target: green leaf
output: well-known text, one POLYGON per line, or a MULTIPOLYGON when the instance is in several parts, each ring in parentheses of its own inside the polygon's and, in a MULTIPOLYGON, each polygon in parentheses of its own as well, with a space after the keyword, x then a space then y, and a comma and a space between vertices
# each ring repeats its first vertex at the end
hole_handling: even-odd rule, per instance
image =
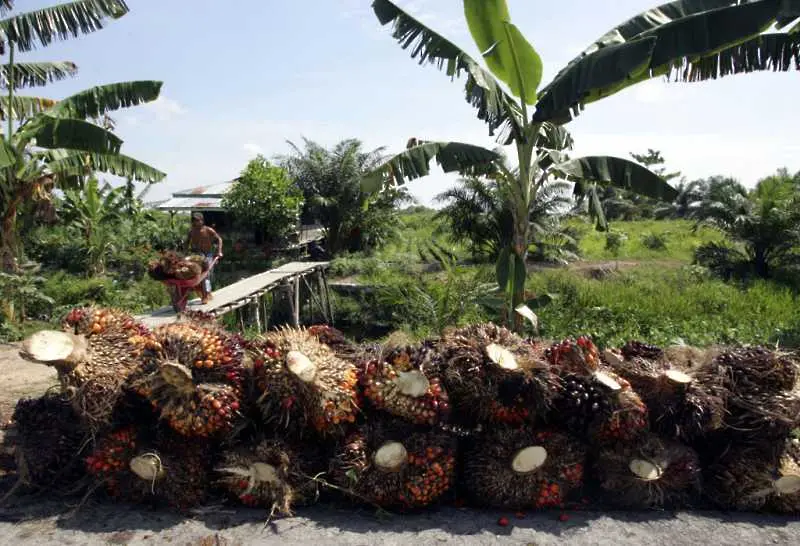
POLYGON ((66 61, 64 62, 41 62, 13 63, 13 72, 8 64, 0 65, 0 88, 8 89, 8 84, 13 74, 14 88, 17 89, 38 86, 43 86, 53 82, 62 80, 76 75, 78 69, 76 64, 66 61))
POLYGON ((40 45, 47 46, 56 39, 64 39, 90 33, 102 29, 105 19, 116 19, 125 15, 130 10, 124 0, 80 0, 61 4, 30 12, 22 13, 0 21, 0 34, 4 42, 12 41, 19 51, 29 51, 40 45))
POLYGON ((525 302, 528 307, 532 309, 540 309, 550 304, 558 297, 552 294, 546 293, 530 299, 525 302))
POLYGON ((122 143, 121 139, 109 131, 83 120, 71 119, 59 119, 41 113, 37 118, 26 124, 18 131, 14 138, 24 141, 36 138, 36 146, 44 148, 65 148, 92 152, 107 153, 118 153, 122 143))
POLYGON ((673 201, 678 195, 678 191, 668 184, 665 180, 642 165, 622 158, 603 156, 587 156, 574 159, 555 165, 550 169, 557 175, 572 181, 593 182, 612 185, 645 196, 669 202, 673 201))
POLYGON ((435 160, 445 172, 458 172, 464 175, 486 174, 495 171, 494 162, 501 157, 495 152, 479 146, 457 142, 424 142, 396 155, 380 166, 367 174, 362 179, 362 191, 372 194, 387 185, 402 185, 409 181, 428 175, 430 171, 430 161, 435 160))
POLYGON ((138 160, 122 154, 84 153, 72 153, 64 157, 50 162, 46 165, 51 172, 64 176, 87 175, 95 171, 103 172, 137 181, 151 183, 158 182, 165 178, 166 174, 138 160))
POLYGON ((525 124, 520 106, 514 98, 504 90, 495 78, 475 60, 455 44, 429 28, 388 0, 374 0, 372 7, 381 25, 392 23, 394 28, 392 36, 406 49, 411 48, 411 57, 418 60, 420 64, 428 63, 433 64, 453 79, 461 76, 462 72, 466 73, 465 93, 467 102, 477 109, 479 118, 489 126, 489 134, 493 136, 499 128, 498 140, 504 140, 508 145, 515 139, 522 139, 522 129, 525 124))
POLYGON ((521 98, 526 104, 534 104, 536 100, 536 92, 541 81, 543 68, 542 59, 516 26, 511 23, 508 8, 505 0, 464 0, 464 11, 471 34, 493 74, 508 85, 514 95, 521 98))
POLYGON ((507 292, 509 287, 509 282, 513 265, 512 261, 514 256, 509 247, 504 247, 500 252, 496 263, 495 270, 497 282, 500 290, 507 292))
MULTIPOLYGON (((19 96, 16 95, 12 97, 13 113, 14 119, 19 122, 45 111, 46 111, 58 102, 52 99, 39 97, 19 96)), ((8 109, 8 95, 0 97, 0 120, 6 120, 8 109)))
POLYGON ((17 154, 16 150, 11 146, 4 136, 0 135, 0 169, 6 168, 15 164, 16 160, 17 154))
POLYGON ((86 119, 99 117, 107 112, 138 105, 152 101, 158 98, 163 83, 159 81, 143 80, 145 81, 131 81, 114 83, 93 87, 70 96, 62 100, 48 113, 54 117, 86 119))
POLYGON ((622 31, 618 27, 601 39, 606 45, 598 47, 568 64, 540 94, 535 120, 569 121, 569 108, 577 115, 581 105, 617 92, 649 78, 669 74, 698 59, 715 55, 722 51, 753 39, 779 20, 785 22, 787 17, 800 15, 800 8, 795 0, 765 0, 741 3, 732 0, 721 6, 716 2, 683 2, 670 4, 672 11, 659 19, 661 12, 650 14, 651 22, 645 22, 647 17, 638 19, 622 31), (655 40, 648 64, 643 70, 627 74, 619 71, 605 74, 594 66, 601 59, 611 67, 618 61, 630 64, 630 51, 639 43, 655 40))

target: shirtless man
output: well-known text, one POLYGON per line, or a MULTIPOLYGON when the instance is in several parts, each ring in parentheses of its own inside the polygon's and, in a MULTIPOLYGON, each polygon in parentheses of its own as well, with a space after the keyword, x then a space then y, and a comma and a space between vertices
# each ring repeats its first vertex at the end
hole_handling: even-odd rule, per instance
MULTIPOLYGON (((194 212, 191 217, 191 227, 187 239, 187 244, 191 252, 198 253, 205 256, 206 262, 209 266, 214 257, 222 258, 223 241, 219 234, 211 227, 204 225, 204 219, 203 214, 199 212, 194 212), (216 239, 217 249, 215 253, 212 250, 214 238, 216 239)), ((202 303, 205 304, 212 298, 211 289, 211 270, 203 283, 201 283, 201 289, 202 303)))

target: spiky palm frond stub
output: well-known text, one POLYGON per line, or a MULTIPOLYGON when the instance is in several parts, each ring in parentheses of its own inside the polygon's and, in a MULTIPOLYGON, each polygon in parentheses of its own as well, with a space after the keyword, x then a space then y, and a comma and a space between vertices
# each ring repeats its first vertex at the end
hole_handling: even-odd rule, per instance
POLYGON ((269 333, 265 336, 266 346, 262 355, 254 364, 254 378, 257 402, 265 421, 299 433, 308 427, 322 434, 340 434, 346 425, 354 422, 358 412, 357 375, 355 364, 338 358, 330 347, 319 342, 317 338, 306 330, 286 327, 269 333))
POLYGON ((693 449, 677 442, 665 441, 654 435, 647 434, 634 444, 618 444, 601 450, 593 466, 596 475, 609 503, 623 508, 636 509, 666 508, 677 509, 690 507, 699 500, 702 478, 699 458, 693 449))
POLYGON ((273 438, 262 440, 253 447, 236 449, 225 452, 215 467, 219 484, 233 499, 248 506, 266 508, 275 513, 286 516, 292 515, 292 507, 313 504, 318 498, 318 486, 312 478, 327 469, 327 461, 322 444, 316 443, 289 443, 282 439, 273 438))
POLYGON ((620 354, 611 350, 604 351, 603 359, 610 369, 629 382, 648 408, 650 426, 653 431, 668 437, 692 443, 723 427, 728 391, 709 374, 711 370, 701 366, 695 369, 681 369, 674 367, 665 359, 663 350, 656 347, 638 347, 635 351, 629 343, 620 354))
POLYGON ((157 328, 153 334, 154 338, 148 346, 141 369, 131 381, 133 388, 152 403, 154 407, 175 431, 186 436, 217 436, 230 432, 239 418, 243 392, 244 371, 242 346, 235 339, 218 328, 208 328, 192 323, 176 323, 157 328))
POLYGON ((455 481, 456 440, 452 435, 441 432, 421 430, 401 420, 393 418, 374 418, 345 438, 332 462, 331 475, 338 486, 355 494, 354 500, 364 500, 386 508, 411 509, 424 507, 436 502, 451 488, 455 481))
POLYGON ((721 353, 716 359, 718 363, 728 369, 731 390, 738 395, 756 395, 774 393, 792 390, 800 379, 800 363, 788 354, 784 354, 761 347, 747 347, 721 353))
POLYGON ((800 446, 797 439, 771 445, 767 450, 742 447, 732 449, 707 468, 705 474, 705 495, 720 508, 747 511, 760 510, 766 508, 789 514, 800 512, 800 446))
POLYGON ((445 422, 449 419, 450 411, 449 397, 438 374, 441 370, 440 356, 431 344, 390 349, 377 359, 369 360, 360 367, 359 378, 365 396, 376 409, 380 409, 414 423, 432 425, 445 422))
POLYGON ((586 449, 577 439, 556 431, 501 427, 477 439, 464 454, 464 470, 463 483, 468 493, 475 503, 485 506, 519 510, 557 507, 563 505, 570 492, 582 486, 586 454, 586 449))
POLYGON ((17 403, 12 416, 16 429, 15 457, 18 477, 23 484, 52 492, 63 486, 68 486, 76 483, 85 475, 81 459, 82 453, 90 437, 90 431, 83 423, 75 411, 69 398, 62 394, 47 394, 38 398, 22 398, 17 403))
POLYGON ((484 423, 505 423, 520 424, 544 417, 549 409, 558 389, 558 379, 533 346, 506 328, 488 323, 465 327, 445 333, 437 343, 437 350, 442 354, 442 370, 439 374, 450 397, 450 402, 454 409, 453 418, 468 426, 484 423))

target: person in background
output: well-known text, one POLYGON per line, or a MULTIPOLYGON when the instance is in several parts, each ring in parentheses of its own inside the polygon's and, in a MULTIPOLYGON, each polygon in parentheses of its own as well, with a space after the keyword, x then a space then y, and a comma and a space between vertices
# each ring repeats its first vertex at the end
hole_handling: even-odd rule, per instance
MULTIPOLYGON (((187 243, 191 252, 202 254, 210 268, 212 260, 216 257, 222 258, 223 241, 219 234, 212 228, 205 225, 203 213, 197 212, 191 214, 191 227, 187 239, 187 243), (216 240, 216 252, 212 251, 214 240, 216 240)), ((209 270, 207 277, 201 285, 201 291, 202 303, 205 304, 212 298, 211 279, 211 271, 209 270)))

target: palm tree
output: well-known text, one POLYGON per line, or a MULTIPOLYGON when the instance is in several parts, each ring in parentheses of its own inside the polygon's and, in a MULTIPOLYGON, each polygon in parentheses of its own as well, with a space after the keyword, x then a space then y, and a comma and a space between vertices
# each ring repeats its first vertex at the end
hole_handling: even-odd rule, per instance
POLYGON ((782 270, 800 265, 800 192, 788 181, 788 190, 776 184, 776 177, 769 177, 759 182, 755 189, 748 193, 738 182, 729 178, 715 177, 709 181, 707 195, 697 205, 693 213, 698 225, 709 225, 722 231, 734 245, 710 243, 698 248, 695 258, 698 262, 727 277, 753 274, 761 278, 770 278, 782 270))
MULTIPOLYGON (((60 101, 39 97, 15 96, 15 90, 37 86, 76 75, 77 67, 71 62, 20 63, 15 61, 15 52, 29 51, 37 46, 47 46, 58 38, 74 37, 101 29, 106 19, 116 19, 129 12, 124 0, 77 0, 0 20, 0 46, 7 47, 9 62, 1 67, 0 85, 9 93, 0 100, 0 115, 7 123, 7 133, 0 136, 0 256, 4 270, 16 271, 16 255, 20 253, 17 234, 17 215, 22 203, 49 198, 51 189, 81 182, 85 176, 97 170, 148 182, 162 180, 165 174, 132 158, 120 154, 121 140, 111 132, 107 115, 111 111, 155 100, 160 92, 161 82, 149 81, 123 82, 91 88, 60 101), (99 120, 105 127, 92 123, 90 119, 99 120)), ((13 8, 13 1, 4 1, 1 6, 7 10, 13 8)))
POLYGON ((376 195, 364 192, 360 186, 360 180, 363 175, 378 166, 384 159, 382 148, 364 152, 362 142, 356 139, 346 139, 336 144, 329 150, 315 142, 305 139, 303 149, 290 142, 293 153, 280 159, 282 166, 287 169, 302 190, 305 198, 304 214, 305 220, 318 220, 325 229, 327 250, 333 255, 345 250, 364 250, 386 236, 386 228, 391 226, 395 217, 394 211, 398 205, 410 199, 405 189, 376 195), (364 210, 368 202, 369 208, 364 210))
POLYGON ((490 136, 501 130, 498 138, 502 143, 516 146, 516 171, 509 170, 497 153, 479 146, 456 142, 413 141, 407 150, 391 158, 365 178, 364 187, 372 191, 388 186, 396 186, 428 174, 430 161, 435 159, 445 172, 458 172, 464 175, 490 174, 495 177, 512 216, 511 243, 498 254, 498 283, 507 294, 511 305, 516 308, 523 300, 526 271, 525 261, 531 236, 529 213, 538 193, 552 176, 576 181, 576 192, 590 194, 591 211, 598 211, 595 183, 612 183, 655 198, 672 200, 675 191, 658 176, 642 166, 622 158, 592 156, 569 160, 561 153, 569 136, 556 122, 529 117, 528 106, 537 103, 537 92, 542 76, 542 62, 535 50, 511 22, 505 0, 464 0, 465 15, 472 35, 488 66, 488 71, 460 48, 413 17, 388 0, 373 0, 373 8, 380 24, 394 23, 393 37, 405 48, 411 47, 412 57, 435 65, 453 78, 466 73, 466 98, 478 111, 478 118, 488 123, 490 136), (510 89, 510 93, 504 90, 501 80, 510 89))

